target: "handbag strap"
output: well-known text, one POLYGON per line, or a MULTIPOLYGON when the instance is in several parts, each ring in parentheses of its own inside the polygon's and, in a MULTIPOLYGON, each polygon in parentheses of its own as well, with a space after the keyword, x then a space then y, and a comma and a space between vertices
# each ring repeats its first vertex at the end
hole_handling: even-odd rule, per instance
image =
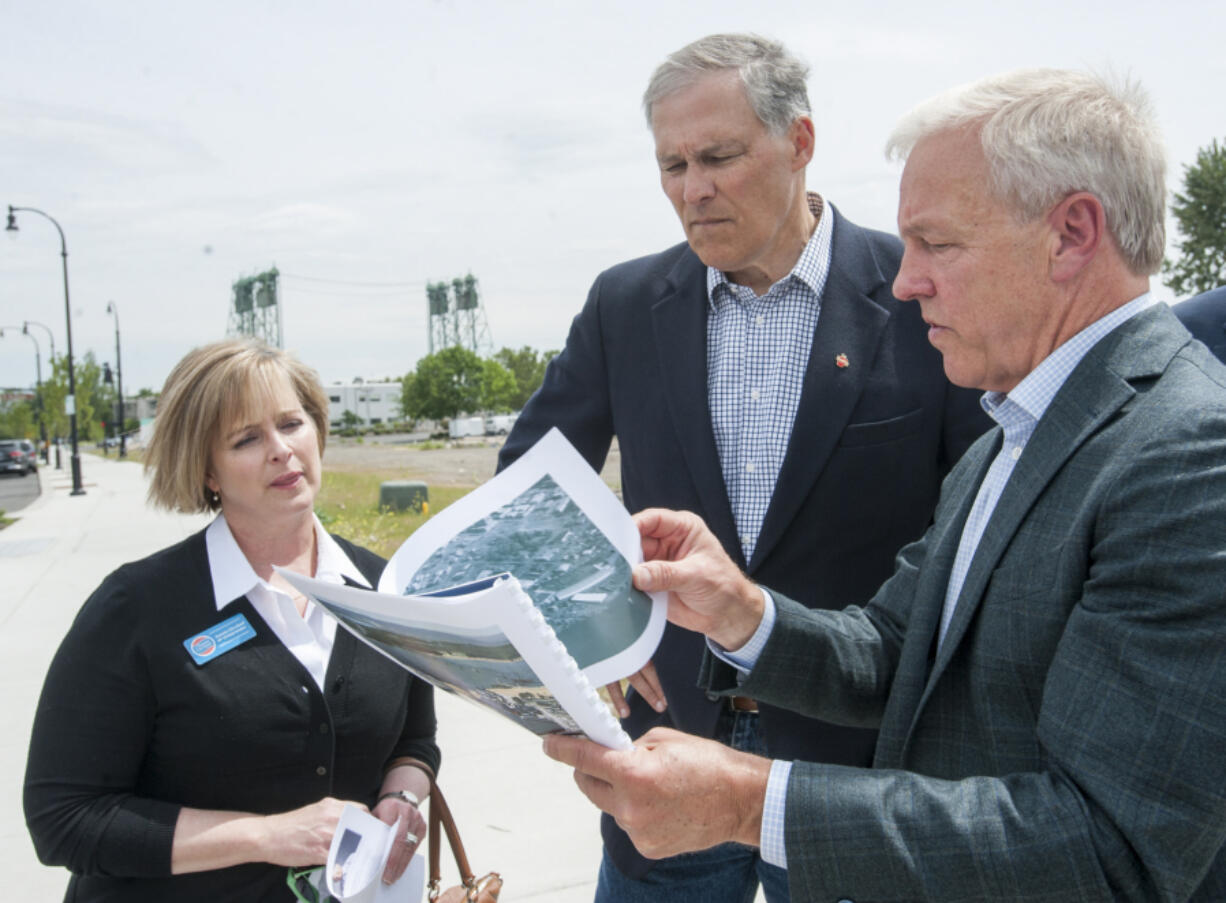
POLYGON ((455 821, 437 783, 434 783, 429 799, 429 824, 428 833, 431 900, 436 898, 441 880, 440 855, 440 825, 445 831, 460 874, 461 881, 466 888, 473 888, 474 878, 455 821))

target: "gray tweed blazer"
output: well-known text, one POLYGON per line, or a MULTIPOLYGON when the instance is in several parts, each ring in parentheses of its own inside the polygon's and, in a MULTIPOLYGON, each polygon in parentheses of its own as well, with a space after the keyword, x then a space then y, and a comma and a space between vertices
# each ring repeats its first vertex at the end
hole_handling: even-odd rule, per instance
POLYGON ((945 481, 933 524, 922 539, 900 552, 895 574, 866 606, 837 612, 810 610, 777 595, 779 621, 755 670, 739 688, 732 669, 707 656, 701 682, 716 692, 748 694, 832 722, 879 728, 879 740, 872 769, 796 762, 788 786, 785 835, 793 900, 1015 900, 1019 901, 1226 900, 1226 407, 1226 368, 1193 341, 1165 305, 1157 305, 1117 328, 1088 354, 1056 396, 1019 460, 973 560, 947 637, 936 653, 934 639, 961 528, 1001 438, 997 428, 974 445, 945 481))

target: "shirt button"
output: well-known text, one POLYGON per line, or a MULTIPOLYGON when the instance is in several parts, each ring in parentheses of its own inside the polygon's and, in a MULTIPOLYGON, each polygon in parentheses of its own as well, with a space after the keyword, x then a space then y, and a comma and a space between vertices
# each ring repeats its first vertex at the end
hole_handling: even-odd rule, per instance
POLYGON ((1015 461, 1019 459, 1022 453, 1022 449, 1020 446, 1016 446, 1011 449, 1011 456, 1015 461))
POLYGON ((329 733, 329 726, 326 722, 319 725, 319 733, 324 734, 329 733))
POLYGON ((752 400, 756 401, 760 400, 760 391, 755 389, 751 391, 750 396, 752 400))
POLYGON ((755 315, 755 325, 760 326, 764 325, 764 319, 763 315, 755 315))
POLYGON ((742 546, 746 546, 750 545, 752 541, 752 537, 748 535, 745 535, 740 538, 742 546))
POLYGON ((755 472, 755 465, 753 461, 746 463, 745 468, 746 472, 751 473, 755 472))
POLYGON ((327 775, 327 768, 321 765, 316 768, 316 774, 321 777, 327 775))

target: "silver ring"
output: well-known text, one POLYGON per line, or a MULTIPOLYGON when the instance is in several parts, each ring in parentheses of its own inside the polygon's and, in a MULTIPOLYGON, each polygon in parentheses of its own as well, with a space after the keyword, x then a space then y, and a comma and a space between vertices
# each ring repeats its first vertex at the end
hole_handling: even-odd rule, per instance
POLYGON ((417 835, 410 831, 406 833, 404 842, 409 845, 414 845, 418 843, 419 839, 417 835))

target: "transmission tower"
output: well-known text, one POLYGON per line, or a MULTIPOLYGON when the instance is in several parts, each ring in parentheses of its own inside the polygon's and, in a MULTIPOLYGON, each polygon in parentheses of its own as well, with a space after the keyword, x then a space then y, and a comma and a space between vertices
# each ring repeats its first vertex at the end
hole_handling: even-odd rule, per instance
POLYGON ((463 277, 457 277, 450 282, 427 283, 429 353, 457 345, 467 348, 480 356, 487 356, 493 352, 493 344, 484 309, 478 292, 476 279, 471 273, 463 277))
POLYGON ((240 279, 233 283, 231 307, 227 329, 227 336, 251 336, 262 340, 275 347, 283 347, 281 307, 279 301, 278 280, 279 272, 275 267, 265 272, 240 279))

